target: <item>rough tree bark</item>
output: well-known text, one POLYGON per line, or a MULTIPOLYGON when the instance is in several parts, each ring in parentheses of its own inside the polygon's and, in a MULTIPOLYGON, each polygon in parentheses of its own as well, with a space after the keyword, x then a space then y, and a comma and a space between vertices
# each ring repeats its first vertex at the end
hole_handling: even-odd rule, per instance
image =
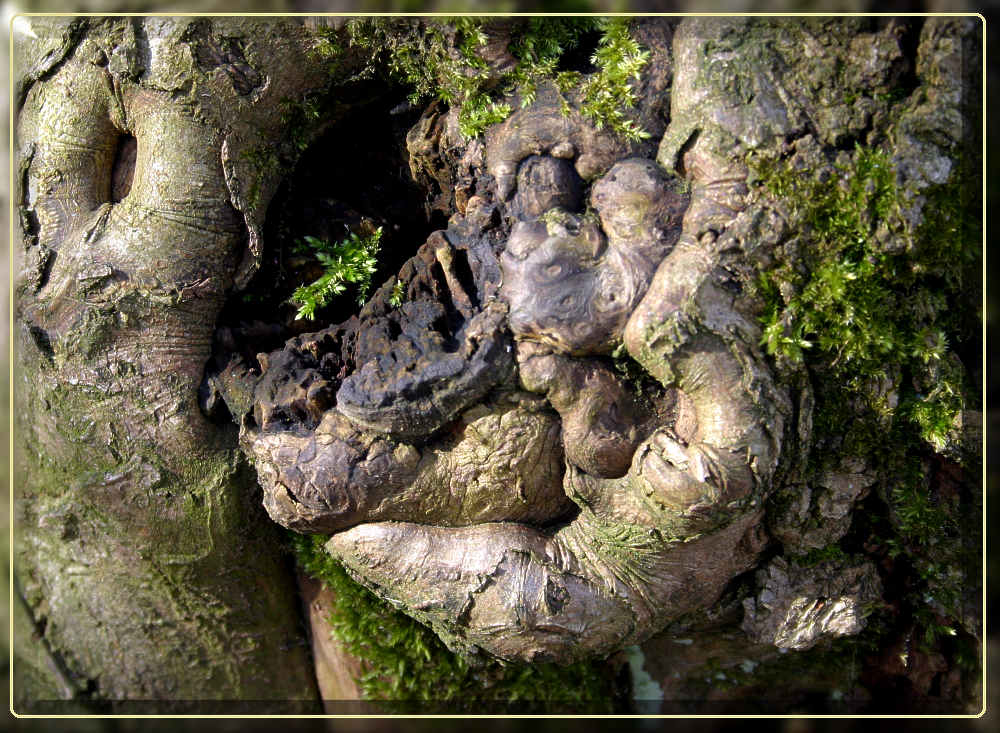
POLYGON ((259 257, 263 206, 278 185, 280 170, 252 164, 248 150, 277 144, 285 130, 281 104, 327 85, 325 70, 310 52, 312 36, 301 24, 259 20, 83 19, 57 21, 31 20, 37 40, 22 37, 23 73, 18 87, 17 186, 26 251, 18 288, 18 415, 17 587, 42 638, 38 666, 23 666, 15 677, 28 701, 83 696, 111 700, 314 700, 317 693, 297 614, 295 594, 275 531, 261 511, 251 471, 236 447, 234 433, 205 420, 197 401, 216 319, 227 295, 251 274, 259 257))
MULTIPOLYGON (((303 142, 372 90, 348 79, 364 62, 348 49, 331 61, 313 24, 270 20, 146 18, 36 23, 17 87, 17 180, 24 263, 17 284, 18 403, 17 588, 40 640, 17 674, 22 699, 315 700, 317 692, 293 586, 273 520, 290 529, 332 535, 326 549, 360 582, 433 628, 454 650, 524 662, 597 658, 648 640, 662 664, 664 639, 702 629, 710 652, 736 607, 744 609, 740 641, 726 660, 857 633, 883 590, 875 554, 842 555, 811 569, 794 558, 838 544, 879 476, 868 460, 832 435, 813 435, 811 368, 766 354, 758 276, 778 263, 801 263, 812 230, 795 204, 752 184, 754 159, 783 160, 830 185, 869 148, 888 148, 898 205, 872 237, 885 254, 913 249, 929 197, 966 155, 976 48, 974 21, 944 19, 905 24, 857 19, 791 23, 741 19, 642 20, 633 33, 651 57, 637 84, 635 118, 651 138, 627 142, 583 113, 584 97, 541 81, 536 98, 471 142, 459 133, 458 111, 431 104, 406 136, 410 171, 449 223, 406 250, 407 260, 356 315, 326 328, 283 317, 266 327, 220 327, 220 313, 251 285, 266 249, 264 214, 303 142), (329 115, 319 125, 295 114, 321 95, 329 115)), ((487 75, 510 67, 509 35, 493 29, 500 42, 485 46, 487 75)), ((978 634, 974 609, 961 633, 978 634)), ((907 389, 898 376, 882 393, 907 389)))

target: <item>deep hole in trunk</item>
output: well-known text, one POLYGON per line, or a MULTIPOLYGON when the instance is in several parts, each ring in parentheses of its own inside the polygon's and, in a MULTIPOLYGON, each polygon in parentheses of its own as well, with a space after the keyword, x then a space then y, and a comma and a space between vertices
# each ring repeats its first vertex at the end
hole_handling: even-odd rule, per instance
POLYGON ((213 345, 213 354, 206 368, 199 399, 203 413, 219 425, 231 425, 233 419, 213 380, 238 358, 246 368, 259 369, 256 354, 281 348, 287 339, 344 322, 360 311, 358 286, 348 283, 344 292, 316 310, 313 319, 297 319, 298 304, 290 300, 296 288, 310 284, 323 275, 325 267, 303 243, 308 236, 335 244, 348 238, 352 231, 361 235, 382 228, 376 271, 372 277, 368 298, 411 257, 433 231, 447 227, 447 216, 425 205, 431 195, 411 179, 405 135, 420 117, 423 109, 400 103, 407 93, 395 87, 365 88, 356 91, 362 101, 343 118, 330 125, 300 156, 294 169, 286 176, 269 204, 263 229, 263 252, 261 266, 247 288, 230 296, 218 318, 213 345))
POLYGON ((123 200, 130 191, 133 181, 137 150, 137 139, 129 133, 122 133, 118 139, 114 162, 112 169, 111 192, 111 203, 117 203, 123 200))
POLYGON ((597 71, 591 59, 598 47, 602 32, 598 30, 592 30, 582 35, 578 44, 564 53, 557 66, 557 71, 575 71, 587 74, 597 71))
POLYGON ((322 275, 325 269, 312 252, 303 247, 304 237, 314 237, 334 244, 347 239, 352 231, 361 234, 383 228, 376 272, 372 277, 369 297, 413 255, 432 231, 447 227, 447 218, 438 211, 428 216, 425 205, 427 194, 411 177, 405 140, 406 134, 419 118, 423 109, 399 104, 405 93, 389 88, 374 101, 364 104, 333 125, 304 151, 293 171, 285 178, 269 205, 264 226, 264 251, 261 267, 248 288, 230 299, 219 318, 219 328, 229 328, 239 336, 237 347, 246 356, 280 347, 287 338, 300 333, 317 331, 343 321, 359 311, 357 286, 352 285, 315 312, 315 319, 295 320, 297 306, 289 300, 297 287, 310 284, 322 275))

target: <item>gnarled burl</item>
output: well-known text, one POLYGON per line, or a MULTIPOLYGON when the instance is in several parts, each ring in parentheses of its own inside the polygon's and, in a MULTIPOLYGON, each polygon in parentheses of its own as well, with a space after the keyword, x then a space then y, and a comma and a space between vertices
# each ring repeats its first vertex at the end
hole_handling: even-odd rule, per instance
POLYGON ((241 440, 256 462, 271 517, 294 530, 334 532, 326 548, 361 582, 430 626, 452 647, 513 660, 570 662, 641 641, 681 614, 711 605, 733 577, 751 567, 762 546, 762 505, 778 463, 789 398, 776 387, 757 347, 758 328, 736 310, 733 294, 719 283, 720 257, 713 232, 739 212, 745 174, 717 153, 712 136, 693 136, 682 152, 687 181, 669 175, 642 146, 627 147, 573 114, 565 118, 551 88, 487 136, 483 162, 493 181, 493 196, 475 196, 445 231, 434 233, 397 275, 406 290, 402 306, 389 305, 393 280, 351 321, 294 340, 264 358, 252 416, 245 417, 241 440), (663 387, 656 398, 641 397, 614 367, 621 348, 663 387))

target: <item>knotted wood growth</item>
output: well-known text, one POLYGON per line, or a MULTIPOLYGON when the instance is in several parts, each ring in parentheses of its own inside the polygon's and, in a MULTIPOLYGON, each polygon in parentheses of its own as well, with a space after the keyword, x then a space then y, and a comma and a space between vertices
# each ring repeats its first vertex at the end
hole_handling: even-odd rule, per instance
POLYGON ((450 645, 514 660, 575 661, 642 640, 679 615, 712 603, 732 577, 750 567, 762 546, 759 525, 778 456, 788 398, 773 383, 756 345, 760 335, 710 283, 717 254, 699 243, 702 210, 715 204, 719 182, 734 178, 712 161, 695 169, 693 198, 648 157, 651 146, 625 145, 576 116, 563 117, 551 89, 488 136, 478 170, 498 182, 477 205, 499 207, 504 217, 456 214, 448 230, 435 233, 398 275, 408 294, 398 309, 386 304, 392 281, 353 320, 268 356, 261 386, 283 382, 291 353, 340 369, 340 383, 301 379, 284 408, 258 386, 257 413, 277 414, 299 401, 303 417, 289 425, 251 419, 244 427, 243 442, 256 457, 273 518, 296 529, 336 531, 327 547, 359 580, 431 625, 450 645), (619 377, 607 355, 622 344, 662 385, 657 404, 644 403, 619 377), (505 447, 476 472, 463 468, 486 415, 493 417, 492 445, 505 447), (518 404, 495 420, 499 404, 518 404))

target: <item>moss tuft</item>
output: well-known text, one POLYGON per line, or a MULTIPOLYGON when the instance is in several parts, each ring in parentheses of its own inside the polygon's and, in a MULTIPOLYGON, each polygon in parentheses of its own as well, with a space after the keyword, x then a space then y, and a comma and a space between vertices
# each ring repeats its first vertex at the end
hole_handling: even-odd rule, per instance
POLYGON ((371 286, 371 278, 375 272, 382 233, 382 227, 369 234, 362 236, 352 231, 347 238, 335 244, 309 236, 299 243, 296 251, 300 254, 313 254, 325 270, 323 274, 312 283, 298 287, 291 296, 291 300, 299 306, 296 318, 314 319, 316 309, 326 306, 332 298, 344 292, 349 283, 357 286, 357 302, 359 306, 364 304, 371 286))
POLYGON ((803 568, 816 566, 822 563, 830 561, 841 562, 845 561, 848 557, 839 544, 834 543, 821 548, 815 548, 804 554, 791 557, 795 564, 803 568))
MULTIPOLYGON (((467 138, 478 137, 488 126, 504 121, 513 111, 505 97, 518 93, 523 108, 534 102, 540 82, 553 81, 563 95, 579 91, 582 113, 598 128, 607 127, 629 140, 641 140, 650 136, 627 115, 637 100, 630 84, 639 79, 650 55, 629 35, 630 20, 620 18, 566 17, 533 18, 519 28, 508 48, 515 61, 510 68, 492 72, 482 53, 491 40, 489 23, 482 18, 464 17, 442 21, 374 18, 357 18, 347 23, 351 46, 370 53, 364 76, 386 75, 410 88, 411 103, 434 98, 458 107, 460 132, 467 138), (600 33, 598 47, 589 60, 597 71, 588 75, 559 68, 568 54, 578 49, 587 34, 600 33)), ((569 114, 569 103, 564 100, 564 111, 569 114)))
MULTIPOLYGON (((766 305, 763 320, 763 344, 779 365, 807 370, 815 390, 814 434, 817 440, 810 462, 811 481, 830 466, 830 457, 857 456, 879 473, 877 491, 882 501, 867 505, 879 515, 860 518, 869 527, 863 543, 888 564, 913 570, 897 609, 902 623, 915 623, 917 636, 929 647, 957 634, 965 615, 963 605, 977 583, 979 503, 975 483, 980 458, 962 449, 957 423, 962 411, 977 405, 978 396, 957 352, 975 353, 981 324, 976 276, 981 268, 980 234, 975 179, 960 162, 947 182, 922 193, 922 223, 915 229, 906 225, 907 207, 912 215, 913 195, 899 190, 891 159, 884 151, 860 146, 825 179, 781 161, 751 161, 753 179, 777 201, 801 236, 798 257, 785 257, 777 267, 759 273, 758 292, 766 305)), ((837 544, 814 552, 799 561, 808 563, 843 551, 837 544)))
MULTIPOLYGON (((839 385, 837 399, 846 406, 861 400, 886 423, 897 417, 917 427, 922 438, 939 450, 944 448, 953 422, 969 402, 964 368, 950 355, 953 345, 967 338, 967 324, 957 314, 965 312, 967 267, 979 257, 978 239, 962 222, 969 219, 947 202, 957 196, 962 183, 961 172, 931 193, 923 226, 913 234, 899 233, 905 247, 885 247, 890 230, 898 230, 897 213, 903 203, 888 156, 880 150, 857 146, 849 164, 837 166, 838 180, 821 181, 778 161, 758 165, 754 176, 788 207, 808 240, 799 262, 790 259, 760 275, 758 287, 768 305, 763 320, 763 345, 777 360, 810 366, 839 385), (901 384, 900 393, 878 386, 896 382, 901 384)), ((841 426, 843 414, 833 415, 841 426)))

